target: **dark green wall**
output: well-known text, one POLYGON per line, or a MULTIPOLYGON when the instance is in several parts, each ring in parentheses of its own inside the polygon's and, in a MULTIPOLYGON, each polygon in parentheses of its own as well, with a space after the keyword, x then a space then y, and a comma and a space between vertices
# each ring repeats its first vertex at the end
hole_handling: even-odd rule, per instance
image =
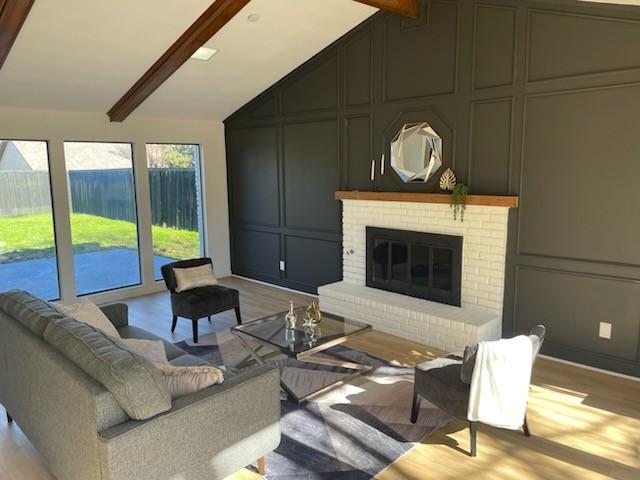
POLYGON ((537 323, 545 323, 549 332, 544 353, 640 377, 640 201, 636 190, 640 177, 640 8, 571 2, 432 0, 417 21, 381 13, 368 20, 229 118, 226 123, 229 172, 233 269, 234 273, 308 291, 341 277, 340 206, 332 197, 337 189, 437 191, 436 177, 426 185, 404 185, 389 168, 371 184, 369 177, 371 159, 389 158, 389 142, 404 122, 429 121, 444 138, 444 168, 451 166, 474 193, 520 194, 522 207, 512 212, 504 316, 504 334, 525 331, 537 323), (612 340, 598 338, 600 321, 613 323, 612 340), (279 272, 278 260, 287 260, 287 272, 279 272))

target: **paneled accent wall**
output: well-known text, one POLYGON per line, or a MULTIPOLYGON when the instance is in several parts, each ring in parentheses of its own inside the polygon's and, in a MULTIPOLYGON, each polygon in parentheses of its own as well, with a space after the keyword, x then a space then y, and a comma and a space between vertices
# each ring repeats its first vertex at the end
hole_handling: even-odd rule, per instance
POLYGON ((519 194, 522 206, 511 212, 504 303, 504 335, 522 332, 541 322, 549 331, 544 353, 640 377, 640 204, 636 195, 640 174, 640 48, 640 9, 636 7, 569 1, 521 1, 423 0, 421 17, 410 20, 380 12, 246 105, 226 121, 231 219, 233 271, 238 274, 314 293, 319 285, 342 279, 340 204, 332 198, 334 190, 438 191, 437 177, 424 185, 404 185, 389 167, 389 142, 405 122, 429 121, 444 139, 444 168, 453 167, 459 179, 470 184, 472 193, 519 194), (612 323, 612 339, 599 338, 599 322, 612 323), (376 160, 376 179, 370 179, 371 161, 376 160), (384 154, 384 174, 379 163, 384 154))

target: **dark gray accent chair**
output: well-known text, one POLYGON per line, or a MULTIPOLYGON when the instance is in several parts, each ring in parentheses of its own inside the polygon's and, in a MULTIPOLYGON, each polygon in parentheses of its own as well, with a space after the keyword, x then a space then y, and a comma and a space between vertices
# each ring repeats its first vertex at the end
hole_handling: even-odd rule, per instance
MULTIPOLYGON (((464 355, 460 362, 455 364, 432 368, 429 361, 416 366, 413 401, 411 416, 411 422, 416 423, 420 409, 420 402, 422 398, 449 414, 463 421, 467 421, 467 414, 471 382, 477 349, 477 345, 465 347, 464 355)), ((539 325, 532 329, 528 336, 533 346, 533 358, 534 362, 542 346, 546 331, 545 326, 539 325)), ((476 444, 476 422, 469 422, 470 436, 470 456, 475 457, 477 453, 476 444)), ((525 435, 529 438, 530 434, 525 413, 523 429, 525 435)))
POLYGON ((196 288, 181 292, 176 292, 177 283, 174 272, 174 268, 188 268, 206 265, 212 265, 212 260, 208 258, 195 259, 175 262, 167 264, 161 267, 163 278, 167 287, 171 293, 171 302, 173 318, 171 332, 175 331, 178 317, 190 319, 192 323, 194 343, 198 343, 198 323, 200 319, 207 318, 211 323, 211 316, 234 308, 236 314, 237 324, 242 323, 239 301, 239 294, 238 290, 219 285, 196 288))

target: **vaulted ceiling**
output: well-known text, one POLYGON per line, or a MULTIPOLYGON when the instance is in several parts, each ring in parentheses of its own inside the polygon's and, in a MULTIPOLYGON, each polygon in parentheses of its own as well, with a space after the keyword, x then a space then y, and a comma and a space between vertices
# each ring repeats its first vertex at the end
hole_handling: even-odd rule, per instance
MULTIPOLYGON (((106 113, 211 4, 213 0, 120 0, 98 1, 76 0, 36 0, 0 72, 0 106, 96 112, 106 113)), ((221 120, 377 11, 372 5, 411 5, 409 0, 252 0, 205 45, 219 50, 217 55, 207 62, 189 60, 134 111, 134 115, 170 116, 221 120), (256 23, 248 20, 250 14, 258 14, 261 19, 256 23)), ((609 0, 604 3, 640 4, 640 0, 609 0)), ((27 0, 0 0, 1 6, 10 3, 32 3, 27 0)))
MULTIPOLYGON (((76 0, 37 0, 34 5, 0 73, 0 106, 98 112, 105 113, 211 4, 213 0, 120 0, 98 1, 76 0)), ((135 115, 157 115, 221 120, 374 13, 378 9, 350 0, 253 0, 205 45, 220 50, 209 62, 189 60, 136 110, 135 115), (260 21, 253 23, 246 18, 253 13, 260 14, 260 21)))

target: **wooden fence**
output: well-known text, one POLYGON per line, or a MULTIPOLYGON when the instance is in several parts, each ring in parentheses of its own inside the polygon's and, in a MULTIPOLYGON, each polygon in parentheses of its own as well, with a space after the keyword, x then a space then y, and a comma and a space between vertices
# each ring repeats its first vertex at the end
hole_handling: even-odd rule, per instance
MULTIPOLYGON (((69 186, 73 212, 93 215, 132 222, 136 221, 135 197, 132 171, 128 169, 111 169, 109 170, 86 170, 69 172, 69 186)), ((198 211, 198 203, 199 193, 196 188, 196 173, 194 169, 149 169, 152 206, 152 221, 154 225, 164 225, 176 228, 197 231, 199 226, 198 211)), ((45 213, 51 210, 49 176, 47 172, 12 172, 0 172, 0 216, 12 216, 45 213)))

